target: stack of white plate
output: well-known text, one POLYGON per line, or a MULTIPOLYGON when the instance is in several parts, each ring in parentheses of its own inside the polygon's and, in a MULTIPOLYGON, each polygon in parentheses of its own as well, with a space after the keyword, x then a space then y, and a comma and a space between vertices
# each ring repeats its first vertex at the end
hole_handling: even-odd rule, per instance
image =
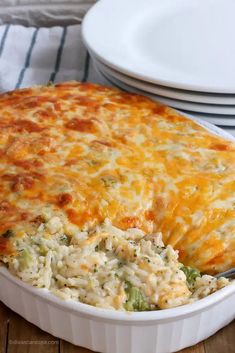
POLYGON ((234 19, 235 7, 235 0, 140 0, 100 0, 88 13, 84 19, 82 31, 84 41, 95 63, 97 70, 108 80, 113 84, 125 90, 146 95, 158 101, 201 118, 222 128, 235 135, 235 23, 234 19))

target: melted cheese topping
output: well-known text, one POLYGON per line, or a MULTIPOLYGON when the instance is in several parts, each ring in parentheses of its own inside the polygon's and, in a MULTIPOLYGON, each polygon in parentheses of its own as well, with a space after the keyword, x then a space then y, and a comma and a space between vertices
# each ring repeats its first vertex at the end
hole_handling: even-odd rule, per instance
POLYGON ((26 233, 31 235, 44 218, 59 215, 66 227, 68 234, 81 230, 88 230, 108 217, 114 225, 124 230, 134 226, 146 232, 161 231, 165 243, 179 249, 181 262, 211 274, 235 266, 235 144, 213 135, 194 122, 180 115, 173 110, 143 97, 88 83, 69 82, 49 87, 38 87, 20 90, 0 96, 0 233, 0 254, 14 254, 11 238, 3 234, 10 229, 15 236, 19 237, 26 233))

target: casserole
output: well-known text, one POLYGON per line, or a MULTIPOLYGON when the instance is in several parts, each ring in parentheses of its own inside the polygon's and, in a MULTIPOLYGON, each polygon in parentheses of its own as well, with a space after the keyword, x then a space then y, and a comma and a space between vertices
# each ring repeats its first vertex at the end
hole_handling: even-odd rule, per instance
MULTIPOLYGON (((136 136, 137 130, 153 132, 153 138, 157 136, 155 153, 163 163, 167 163, 176 158, 178 164, 188 166, 183 171, 175 162, 175 171, 168 168, 169 174, 174 173, 181 177, 186 175, 199 166, 205 179, 206 189, 200 191, 201 198, 199 204, 211 208, 213 203, 208 205, 207 191, 212 181, 207 176, 215 179, 219 176, 218 190, 223 190, 228 211, 231 205, 230 194, 234 173, 232 168, 234 159, 233 138, 213 126, 196 120, 198 124, 169 108, 156 104, 146 98, 91 84, 80 84, 73 82, 50 87, 21 90, 1 97, 3 119, 0 126, 8 133, 2 135, 7 147, 2 150, 1 158, 6 162, 6 166, 1 171, 3 195, 8 198, 1 201, 1 211, 4 217, 1 224, 1 240, 0 244, 1 260, 9 265, 12 259, 16 266, 30 256, 18 246, 22 239, 32 239, 36 238, 35 231, 45 223, 45 229, 50 231, 49 237, 57 232, 58 222, 44 221, 41 206, 46 201, 63 211, 77 224, 81 225, 84 233, 98 218, 96 194, 93 193, 94 203, 90 197, 90 204, 86 204, 87 210, 76 208, 76 212, 71 209, 71 204, 80 194, 80 188, 75 195, 66 183, 70 179, 70 166, 82 162, 78 169, 80 173, 86 172, 84 161, 80 158, 82 150, 75 143, 77 160, 65 157, 64 152, 69 144, 74 141, 85 142, 85 151, 89 142, 99 157, 101 153, 107 153, 111 156, 123 152, 127 146, 133 152, 128 161, 129 177, 146 163, 149 171, 156 167, 156 163, 151 167, 144 158, 136 164, 136 151, 146 140, 141 134, 136 136), (110 131, 114 132, 116 139, 122 143, 121 147, 110 154, 109 149, 115 149, 114 140, 109 136, 110 131), (63 145, 53 145, 53 139, 68 138, 63 145), (196 152, 198 165, 191 163, 190 157, 196 152), (50 152, 57 154, 61 151, 60 158, 51 157, 50 152), (62 170, 67 172, 61 176, 61 160, 65 163, 62 170), (42 168, 44 163, 49 161, 47 172, 42 168), (58 132, 61 126, 59 117, 63 120, 62 134, 58 132), (212 134, 199 126, 200 124, 216 134, 212 134), (108 141, 99 140, 104 136, 104 130, 108 141), (48 171, 54 173, 52 178, 48 178, 48 171), (126 123, 130 130, 122 130, 126 123), (204 166, 208 169, 209 173, 203 173, 204 166), (118 126, 116 119, 122 119, 118 126), (127 117, 128 108, 132 113, 127 117), (98 119, 100 112, 103 120, 98 119), (74 118, 74 114, 83 116, 74 118), (89 207, 94 212, 88 213, 89 207), (59 129, 54 129, 55 123, 59 129), (231 152, 229 156, 224 151, 231 152)), ((1 284, 0 295, 3 302, 24 317, 49 332, 76 344, 103 352, 138 352, 172 352, 204 339, 234 318, 234 311, 228 310, 234 300, 234 285, 228 286, 197 302, 177 308, 144 313, 112 312, 69 301, 64 302, 52 296, 47 290, 32 288, 13 277, 6 268, 1 268, 1 284), (217 315, 223 309, 225 314, 215 322, 193 331, 190 337, 187 329, 198 325, 199 321, 206 322, 207 315, 217 315), (165 340, 169 335, 172 331, 172 340, 165 340), (175 341, 181 334, 183 339, 175 341)), ((232 212, 225 212, 223 227, 216 242, 213 234, 208 233, 206 243, 202 237, 189 236, 190 228, 179 227, 181 233, 176 232, 167 226, 173 224, 176 228, 188 220, 186 206, 192 205, 182 200, 175 218, 169 216, 172 206, 158 199, 156 203, 158 214, 148 213, 144 221, 138 208, 135 217, 123 217, 123 212, 115 214, 114 221, 125 230, 139 226, 146 233, 156 231, 154 220, 161 220, 161 213, 166 212, 168 222, 158 224, 165 240, 175 245, 180 240, 180 256, 187 262, 192 260, 189 255, 196 238, 200 247, 195 249, 193 262, 204 271, 217 272, 221 268, 226 268, 233 263, 233 233, 224 236, 225 228, 233 229, 232 212), (223 247, 218 254, 218 243, 223 247), (197 253, 204 250, 198 259, 197 253)), ((122 180, 112 173, 112 179, 110 174, 101 174, 96 191, 97 179, 91 188, 104 196, 104 202, 110 195, 110 188, 115 182, 114 195, 123 187, 122 180)), ((147 174, 148 184, 142 174, 133 174, 138 177, 142 176, 142 186, 147 193, 142 195, 137 204, 147 210, 144 201, 148 199, 151 176, 147 174)), ((167 182, 162 182, 168 192, 175 188, 169 175, 163 170, 157 173, 159 182, 163 174, 167 182)), ((138 191, 140 186, 135 183, 126 192, 128 203, 124 213, 132 209, 136 199, 129 198, 128 192, 138 191)), ((86 185, 81 178, 77 178, 80 187, 87 192, 86 185)), ((67 227, 66 233, 76 233, 77 229, 67 227)), ((215 208, 223 214, 223 204, 215 208)), ((99 211, 105 204, 98 199, 99 211)), ((210 217, 203 222, 212 222, 217 220, 210 217)), ((92 159, 91 167, 98 166, 92 159)), ((165 166, 156 159, 160 168, 165 166)), ((124 153, 121 165, 126 162, 124 153)), ((216 190, 212 189, 213 195, 217 195, 216 190)), ((146 153, 149 149, 144 144, 146 153)), ((23 279, 20 273, 15 273, 23 279)), ((99 163, 103 161, 100 156, 99 163)))
POLYGON ((0 140, 0 179, 1 183, 0 198, 0 256, 6 262, 13 257, 17 259, 19 255, 18 240, 31 238, 35 235, 39 226, 53 218, 59 221, 54 224, 47 224, 44 233, 57 234, 58 228, 69 240, 79 231, 89 231, 108 218, 114 226, 125 231, 129 228, 138 228, 146 234, 161 232, 164 244, 170 245, 179 251, 179 259, 185 266, 190 266, 208 274, 214 274, 235 266, 234 249, 235 251, 234 194, 235 144, 231 141, 212 134, 198 124, 172 109, 142 96, 125 93, 119 90, 89 83, 67 82, 45 87, 41 86, 14 91, 0 96, 1 133, 0 140))

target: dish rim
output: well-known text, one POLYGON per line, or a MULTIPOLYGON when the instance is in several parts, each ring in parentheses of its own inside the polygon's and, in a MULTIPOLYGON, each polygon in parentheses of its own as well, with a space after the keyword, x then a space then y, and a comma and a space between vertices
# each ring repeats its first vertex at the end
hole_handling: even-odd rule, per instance
POLYGON ((85 316, 91 316, 98 319, 113 321, 120 321, 123 323, 136 322, 147 322, 151 323, 154 322, 171 321, 169 320, 185 317, 191 314, 195 314, 202 311, 235 294, 235 281, 229 285, 220 289, 204 298, 198 300, 192 303, 168 309, 139 312, 132 312, 118 311, 110 309, 106 309, 97 307, 72 300, 73 299, 64 300, 57 297, 47 289, 34 287, 18 278, 9 272, 9 271, 4 265, 0 265, 0 275, 18 287, 37 298, 39 298, 54 306, 68 310, 71 312, 83 314, 85 316))

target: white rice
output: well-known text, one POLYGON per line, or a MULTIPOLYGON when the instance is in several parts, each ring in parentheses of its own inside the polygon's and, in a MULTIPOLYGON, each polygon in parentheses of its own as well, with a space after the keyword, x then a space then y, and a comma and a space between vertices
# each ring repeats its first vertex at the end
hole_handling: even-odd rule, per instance
POLYGON ((53 217, 47 222, 40 225, 35 235, 26 235, 20 238, 14 238, 14 244, 19 254, 15 257, 5 256, 1 259, 8 267, 10 271, 24 281, 36 287, 46 288, 62 299, 71 299, 99 307, 120 310, 154 310, 168 308, 190 303, 204 297, 229 284, 228 280, 224 278, 218 279, 208 275, 197 277, 193 284, 189 285, 185 274, 182 270, 182 265, 178 260, 178 253, 170 246, 164 247, 160 233, 147 235, 139 229, 130 229, 123 231, 115 227, 107 220, 101 225, 89 232, 76 232, 70 237, 65 236, 63 224, 59 217, 53 217), (130 293, 139 298, 140 304, 127 304, 133 299, 130 293))

